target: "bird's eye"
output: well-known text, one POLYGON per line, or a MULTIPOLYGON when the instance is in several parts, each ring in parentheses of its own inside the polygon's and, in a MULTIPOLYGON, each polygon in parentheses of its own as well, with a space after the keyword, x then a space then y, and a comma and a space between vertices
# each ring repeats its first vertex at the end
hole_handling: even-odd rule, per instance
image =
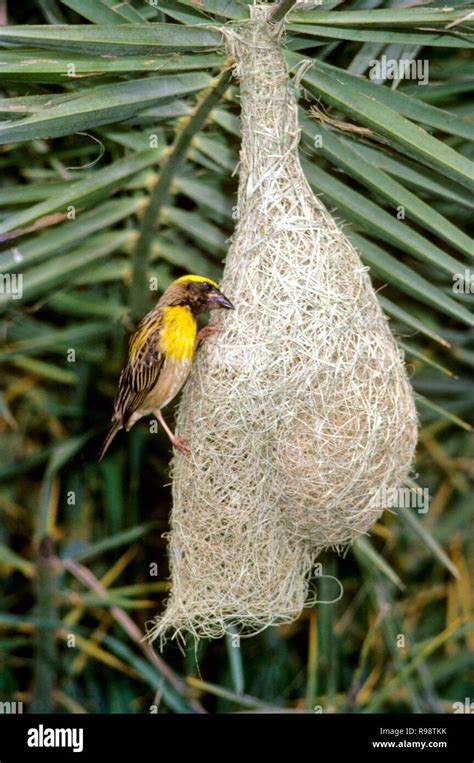
POLYGON ((205 291, 210 291, 212 287, 210 283, 208 282, 204 282, 204 287, 205 291))

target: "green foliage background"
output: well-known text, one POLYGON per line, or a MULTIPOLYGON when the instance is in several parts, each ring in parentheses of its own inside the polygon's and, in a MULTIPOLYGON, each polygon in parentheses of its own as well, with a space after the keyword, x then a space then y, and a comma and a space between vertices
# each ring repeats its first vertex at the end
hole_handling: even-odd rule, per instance
MULTIPOLYGON (((322 557, 323 573, 339 577, 345 593, 339 602, 306 610, 295 624, 270 629, 236 647, 231 642, 188 643, 184 654, 172 643, 161 657, 139 642, 145 622, 160 609, 168 587, 165 538, 170 502, 167 467, 170 445, 164 436, 150 438, 145 423, 119 438, 103 463, 97 464, 97 450, 108 423, 117 376, 123 363, 128 330, 157 297, 149 283, 162 290, 181 272, 195 272, 219 279, 233 222, 239 143, 239 86, 226 80, 228 66, 218 26, 248 18, 248 3, 238 0, 160 0, 155 4, 101 0, 39 0, 17 4, 0 2, 0 203, 0 274, 24 274, 23 299, 0 292, 2 319, 0 422, 0 700, 24 701, 26 709, 65 712, 150 712, 186 712, 323 708, 323 712, 448 712, 468 695, 473 643, 468 535, 472 525, 468 483, 473 471, 471 427, 473 344, 469 294, 452 290, 471 263, 472 249, 466 231, 473 204, 469 144, 473 131, 469 54, 474 39, 471 7, 462 2, 407 7, 398 0, 353 0, 292 9, 285 38, 289 66, 294 73, 304 58, 313 61, 300 80, 303 166, 309 180, 359 249, 411 367, 422 425, 415 483, 431 492, 427 514, 408 508, 389 513, 341 559, 330 553, 322 557), (406 80, 376 83, 369 78, 370 61, 383 55, 394 60, 415 58, 429 63, 429 85, 406 80)), ((315 581, 320 600, 338 597, 336 585, 327 576, 315 581)))

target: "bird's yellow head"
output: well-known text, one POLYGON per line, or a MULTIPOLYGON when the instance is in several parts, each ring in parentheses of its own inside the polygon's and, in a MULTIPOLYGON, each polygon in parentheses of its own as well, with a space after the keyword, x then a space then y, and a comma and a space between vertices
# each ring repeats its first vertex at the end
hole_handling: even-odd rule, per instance
POLYGON ((175 306, 188 306, 195 317, 200 314, 216 308, 223 308, 232 309, 234 307, 230 301, 219 289, 217 283, 208 278, 196 275, 187 275, 179 278, 170 285, 163 295, 162 299, 160 300, 162 305, 175 306))

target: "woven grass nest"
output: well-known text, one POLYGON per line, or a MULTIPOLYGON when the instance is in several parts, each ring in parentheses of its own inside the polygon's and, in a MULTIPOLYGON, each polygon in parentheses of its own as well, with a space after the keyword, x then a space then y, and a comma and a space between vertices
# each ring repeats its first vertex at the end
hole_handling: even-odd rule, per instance
POLYGON ((341 549, 366 532, 387 506, 374 501, 374 495, 391 495, 409 474, 417 438, 417 415, 402 355, 378 302, 367 271, 350 242, 309 187, 299 163, 297 103, 280 46, 281 26, 267 21, 268 7, 254 6, 251 21, 222 29, 240 84, 242 135, 236 228, 227 257, 222 287, 237 309, 219 317, 222 330, 201 347, 179 407, 176 429, 190 441, 191 456, 176 453, 172 462, 173 502, 169 543, 171 589, 164 613, 156 619, 147 636, 161 643, 190 631, 196 637, 220 637, 230 630, 247 636, 273 624, 294 620, 308 601, 310 574, 320 551, 329 547, 341 549))

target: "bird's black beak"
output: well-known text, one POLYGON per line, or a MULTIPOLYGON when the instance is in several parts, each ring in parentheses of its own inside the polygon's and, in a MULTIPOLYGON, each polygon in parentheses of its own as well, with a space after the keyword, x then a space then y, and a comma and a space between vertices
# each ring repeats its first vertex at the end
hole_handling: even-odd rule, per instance
POLYGON ((233 304, 230 301, 223 293, 218 290, 214 290, 216 291, 208 296, 208 302, 210 309, 220 307, 228 309, 235 309, 233 304))

